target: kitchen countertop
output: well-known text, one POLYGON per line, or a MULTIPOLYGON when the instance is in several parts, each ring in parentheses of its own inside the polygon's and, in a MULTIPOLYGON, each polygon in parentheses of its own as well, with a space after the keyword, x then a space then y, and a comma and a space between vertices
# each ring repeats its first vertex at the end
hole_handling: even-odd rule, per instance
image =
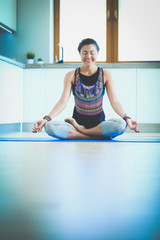
MULTIPOLYGON (((35 69, 52 68, 76 68, 82 65, 80 64, 82 63, 53 63, 35 64, 28 64, 22 63, 13 59, 7 58, 9 57, 5 57, 1 55, 0 56, 0 60, 14 65, 24 69, 35 69)), ((103 68, 160 68, 160 62, 153 62, 151 63, 97 63, 97 66, 99 66, 103 68)))
POLYGON ((11 64, 17 66, 21 68, 25 68, 25 64, 17 61, 14 59, 10 59, 12 58, 5 57, 1 55, 0 56, 0 60, 11 64))

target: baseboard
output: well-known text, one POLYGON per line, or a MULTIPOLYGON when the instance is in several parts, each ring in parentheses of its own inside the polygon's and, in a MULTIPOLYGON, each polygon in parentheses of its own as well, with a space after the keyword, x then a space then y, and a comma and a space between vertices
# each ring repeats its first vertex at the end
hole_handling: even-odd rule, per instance
MULTIPOLYGON (((144 123, 139 123, 138 126, 138 130, 142 133, 160 133, 160 124, 156 124, 144 123)), ((132 132, 132 130, 128 128, 127 128, 126 132, 132 132)))
MULTIPOLYGON (((139 129, 141 133, 160 133, 160 124, 153 124, 139 123, 138 125, 138 129, 139 129)), ((25 122, 23 123, 22 124, 22 131, 24 132, 28 132, 32 131, 33 125, 34 127, 34 122, 25 122)), ((131 131, 128 127, 126 131, 127 132, 132 132, 132 129, 131 131)))
MULTIPOLYGON (((22 132, 20 131, 27 132, 31 132, 34 125, 34 122, 23 122, 22 124, 20 123, 12 123, 0 124, 0 133, 17 132, 22 132)), ((153 124, 139 123, 138 126, 139 131, 142 133, 160 133, 160 124, 153 124)), ((131 132, 133 131, 128 128, 127 128, 126 132, 131 132)))
POLYGON ((2 123, 4 124, 0 124, 0 133, 4 133, 15 132, 20 132, 21 130, 21 123, 2 123))
POLYGON ((25 132, 31 132, 33 127, 34 127, 34 122, 23 122, 22 125, 22 131, 25 132))

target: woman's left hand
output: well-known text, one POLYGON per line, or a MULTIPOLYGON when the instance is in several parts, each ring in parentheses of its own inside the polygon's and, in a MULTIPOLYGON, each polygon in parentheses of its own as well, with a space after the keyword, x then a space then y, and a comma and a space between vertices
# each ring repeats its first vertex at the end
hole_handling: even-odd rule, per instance
POLYGON ((132 130, 133 130, 138 133, 139 132, 140 132, 138 129, 138 125, 136 121, 133 120, 128 118, 126 121, 128 125, 128 127, 132 130))

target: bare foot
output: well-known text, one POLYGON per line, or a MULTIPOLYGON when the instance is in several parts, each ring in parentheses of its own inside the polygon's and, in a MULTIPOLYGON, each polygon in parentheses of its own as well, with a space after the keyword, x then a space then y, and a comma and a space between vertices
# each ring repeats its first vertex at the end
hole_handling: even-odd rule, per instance
POLYGON ((84 129, 85 129, 85 127, 81 125, 78 124, 74 118, 67 118, 63 121, 70 123, 76 130, 80 132, 84 129))
POLYGON ((106 140, 112 140, 112 137, 105 137, 100 135, 100 136, 96 134, 97 135, 90 134, 90 135, 86 133, 87 129, 82 125, 79 125, 74 118, 68 118, 64 119, 64 121, 69 123, 79 132, 89 137, 89 139, 106 140))

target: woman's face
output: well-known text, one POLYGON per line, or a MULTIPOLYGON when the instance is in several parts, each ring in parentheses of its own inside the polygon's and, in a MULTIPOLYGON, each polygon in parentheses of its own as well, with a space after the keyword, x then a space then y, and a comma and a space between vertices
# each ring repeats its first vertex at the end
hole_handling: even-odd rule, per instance
POLYGON ((90 44, 88 45, 84 45, 81 49, 80 54, 82 62, 87 65, 91 65, 96 62, 96 61, 98 54, 96 46, 94 44, 90 44))

